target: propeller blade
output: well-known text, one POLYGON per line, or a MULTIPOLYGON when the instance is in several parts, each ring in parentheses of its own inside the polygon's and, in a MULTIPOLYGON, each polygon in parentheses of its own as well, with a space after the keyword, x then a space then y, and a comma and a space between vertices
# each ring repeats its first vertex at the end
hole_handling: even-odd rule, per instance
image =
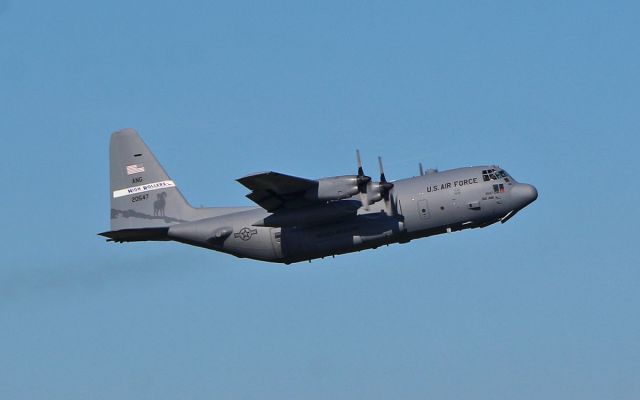
POLYGON ((419 162, 419 170, 420 176, 423 176, 424 175, 424 171, 423 166, 421 162, 419 162))
POLYGON ((388 216, 394 216, 392 206, 390 199, 390 190, 394 187, 393 183, 388 182, 385 177, 382 159, 379 155, 378 157, 378 161, 380 172, 380 176, 379 191, 385 205, 385 211, 388 216))
POLYGON ((385 183, 387 182, 385 176, 383 166, 382 159, 379 155, 378 157, 378 161, 380 172, 380 182, 385 183))
POLYGON ((379 190, 383 198, 384 197, 388 197, 388 192, 392 189, 394 185, 386 180, 383 167, 382 160, 380 156, 378 156, 378 160, 380 171, 380 182, 379 186, 380 188, 379 190))
POLYGON ((368 187, 371 180, 371 177, 365 175, 363 169, 359 149, 356 149, 356 154, 358 169, 357 180, 357 184, 361 202, 365 210, 368 210, 369 202, 370 204, 368 193, 368 187))
POLYGON ((369 210, 369 200, 367 192, 366 191, 364 192, 360 192, 360 200, 362 205, 365 210, 369 210))
POLYGON ((363 169, 359 150, 356 150, 357 162, 358 167, 357 180, 358 188, 360 192, 366 192, 366 187, 367 183, 371 181, 371 177, 365 175, 363 169))
POLYGON ((393 195, 389 193, 388 197, 384 200, 385 202, 385 211, 388 216, 393 216, 397 215, 397 209, 394 202, 393 195))

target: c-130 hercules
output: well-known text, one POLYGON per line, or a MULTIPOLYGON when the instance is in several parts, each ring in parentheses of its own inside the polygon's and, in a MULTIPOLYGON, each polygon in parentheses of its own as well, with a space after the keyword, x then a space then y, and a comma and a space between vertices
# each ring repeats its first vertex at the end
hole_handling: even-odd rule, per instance
POLYGON ((518 182, 498 166, 467 167, 443 171, 430 170, 415 177, 387 182, 379 157, 380 177, 378 183, 365 175, 358 155, 358 174, 312 180, 273 172, 264 172, 248 175, 236 180, 252 191, 246 196, 260 207, 231 207, 195 208, 189 205, 173 182, 134 129, 125 129, 112 134, 110 145, 111 230, 100 234, 115 242, 164 241, 170 240, 231 254, 238 257, 288 264, 363 250, 394 243, 406 243, 414 239, 471 228, 485 227, 500 221, 504 223, 538 197, 535 186, 518 182))

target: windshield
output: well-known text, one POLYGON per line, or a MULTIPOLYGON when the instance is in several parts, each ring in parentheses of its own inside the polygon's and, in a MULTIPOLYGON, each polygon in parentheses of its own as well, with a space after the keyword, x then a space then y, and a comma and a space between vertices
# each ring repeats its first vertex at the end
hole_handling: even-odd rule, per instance
POLYGON ((507 172, 501 169, 491 168, 493 169, 483 170, 482 172, 483 180, 486 181, 503 179, 507 182, 511 181, 507 172))

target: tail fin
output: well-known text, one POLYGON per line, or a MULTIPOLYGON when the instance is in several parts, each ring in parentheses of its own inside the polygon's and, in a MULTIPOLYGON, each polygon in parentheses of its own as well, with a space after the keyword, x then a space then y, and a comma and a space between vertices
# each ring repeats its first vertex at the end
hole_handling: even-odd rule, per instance
POLYGON ((185 222, 192 213, 193 208, 189 205, 168 175, 142 140, 136 131, 132 129, 125 129, 112 134, 110 144, 110 186, 111 208, 111 232, 125 230, 130 232, 134 230, 163 231, 167 227, 176 223, 185 222))

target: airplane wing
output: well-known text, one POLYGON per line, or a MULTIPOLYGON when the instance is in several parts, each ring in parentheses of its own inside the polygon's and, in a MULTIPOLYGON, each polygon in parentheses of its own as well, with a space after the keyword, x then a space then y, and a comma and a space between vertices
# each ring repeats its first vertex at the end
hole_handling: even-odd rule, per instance
POLYGON ((318 181, 292 176, 276 172, 271 171, 252 174, 238 179, 237 181, 252 191, 246 197, 253 201, 268 211, 273 212, 281 208, 296 208, 318 203, 304 197, 305 192, 309 189, 318 186, 318 181))

